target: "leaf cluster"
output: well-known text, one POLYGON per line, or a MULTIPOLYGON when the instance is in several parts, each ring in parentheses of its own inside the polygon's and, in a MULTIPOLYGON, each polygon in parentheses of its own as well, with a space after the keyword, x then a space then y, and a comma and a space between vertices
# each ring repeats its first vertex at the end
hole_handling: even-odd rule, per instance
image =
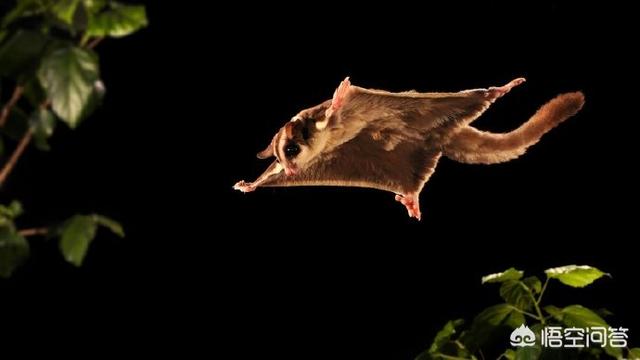
POLYGON ((527 325, 536 335, 536 342, 534 346, 505 349, 500 358, 516 360, 553 359, 557 358, 568 359, 578 358, 597 359, 606 356, 618 359, 640 359, 640 349, 623 349, 611 346, 576 349, 560 349, 543 347, 540 338, 541 330, 546 326, 554 326, 583 328, 600 326, 608 329, 609 325, 604 319, 610 312, 605 309, 593 310, 578 304, 561 307, 542 304, 543 297, 550 282, 557 281, 564 285, 575 288, 582 288, 605 276, 610 276, 595 267, 587 266, 569 265, 545 270, 546 279, 544 285, 537 276, 525 277, 523 271, 511 268, 499 273, 487 275, 482 278, 482 284, 499 284, 499 292, 502 302, 484 309, 473 320, 469 326, 465 328, 463 319, 448 321, 437 334, 430 347, 418 356, 415 360, 446 359, 477 359, 482 357, 482 349, 498 336, 502 336, 523 325, 527 325))
MULTIPOLYGON (((12 0, 1 5, 9 10, 0 20, 0 118, 0 158, 6 158, 0 177, 0 186, 27 145, 33 144, 38 150, 50 151, 49 141, 60 123, 74 129, 94 112, 103 99, 106 89, 100 75, 99 55, 95 50, 96 45, 105 38, 120 38, 131 34, 147 26, 146 7, 107 0, 12 0), (5 156, 5 144, 9 140, 20 141, 10 157, 5 156)), ((19 201, 15 201, 7 205, 0 205, 0 276, 7 277, 28 258, 30 251, 27 236, 41 236, 58 239, 59 249, 67 261, 77 266, 81 265, 99 226, 106 227, 118 235, 124 236, 122 225, 100 214, 75 215, 56 225, 45 228, 22 230, 16 228, 15 220, 23 212, 19 201)))

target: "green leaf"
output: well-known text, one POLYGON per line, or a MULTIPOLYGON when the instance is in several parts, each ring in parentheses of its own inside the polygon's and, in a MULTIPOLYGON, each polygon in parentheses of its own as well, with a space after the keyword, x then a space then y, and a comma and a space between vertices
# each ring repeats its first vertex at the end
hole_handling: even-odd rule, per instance
POLYGON ((124 231, 121 225, 117 222, 107 217, 101 215, 93 214, 91 215, 75 215, 64 223, 59 231, 60 237, 59 248, 67 261, 77 266, 81 265, 87 253, 89 246, 95 237, 98 225, 105 227, 120 237, 124 237, 124 231))
MULTIPOLYGON (((530 326, 530 330, 535 334, 536 338, 536 345, 529 347, 521 347, 516 350, 516 355, 515 359, 519 360, 530 359, 537 359, 541 357, 548 358, 546 352, 543 356, 542 351, 540 335, 542 330, 545 327, 541 324, 537 323, 530 326)), ((551 350, 557 350, 556 348, 551 350)))
POLYGON ((430 347, 428 351, 431 353, 440 352, 443 346, 450 341, 451 337, 456 333, 456 328, 463 324, 465 320, 459 319, 451 321, 448 321, 443 328, 439 331, 435 337, 433 342, 430 347))
POLYGON ((523 271, 517 270, 515 268, 511 268, 503 272, 491 274, 486 276, 482 277, 482 284, 487 283, 496 283, 503 282, 509 280, 517 280, 521 279, 523 275, 523 271))
POLYGON ((6 27, 13 22, 19 18, 33 16, 41 14, 46 11, 46 7, 43 1, 37 0, 17 0, 16 4, 12 10, 8 13, 5 16, 2 20, 1 25, 2 27, 6 27))
POLYGON ((503 357, 509 360, 515 360, 516 354, 516 352, 515 351, 511 349, 507 349, 503 354, 502 357, 503 357))
POLYGON ((105 6, 107 2, 105 1, 107 0, 83 0, 82 3, 84 7, 90 15, 91 14, 95 14, 102 10, 105 6))
POLYGON ((49 110, 40 108, 42 109, 35 110, 30 119, 31 121, 31 126, 36 133, 40 133, 46 138, 50 137, 55 129, 55 118, 53 114, 49 110))
MULTIPOLYGON (((518 308, 522 310, 530 310, 533 306, 533 299, 529 291, 529 288, 522 281, 512 280, 508 280, 503 283, 500 288, 500 296, 508 303, 513 305, 518 308)), ((518 324, 519 327, 522 324, 518 324)))
POLYGON ((144 6, 130 5, 111 3, 110 8, 96 15, 90 17, 86 35, 90 36, 99 37, 109 36, 112 37, 122 37, 130 34, 148 25, 148 23, 144 6))
MULTIPOLYGON (((561 310, 562 321, 566 326, 571 327, 583 328, 594 327, 604 327, 608 329, 609 326, 604 319, 603 319, 593 311, 580 305, 570 305, 561 310)), ((622 357, 622 352, 620 348, 614 348, 608 345, 604 349, 606 353, 617 358, 622 357)))
POLYGON ((39 32, 26 30, 19 30, 4 43, 0 48, 0 76, 16 76, 32 70, 36 68, 49 39, 39 32))
POLYGON ((80 118, 84 119, 88 117, 97 109, 99 105, 101 105, 106 92, 105 86, 101 80, 97 80, 93 85, 93 89, 87 105, 84 109, 80 118))
POLYGON ((552 305, 549 305, 544 307, 544 310, 558 321, 562 321, 563 316, 562 309, 552 305))
POLYGON ((511 305, 507 304, 499 304, 487 308, 477 315, 474 319, 469 330, 463 333, 460 337, 461 342, 465 345, 470 352, 473 353, 490 338, 495 330, 504 325, 507 325, 509 315, 514 311, 511 305))
POLYGON ((125 237, 125 233, 122 225, 114 220, 102 215, 93 214, 92 217, 97 224, 101 226, 105 227, 120 237, 125 237))
POLYGON ((612 316, 615 314, 609 310, 605 308, 599 308, 601 309, 597 309, 596 312, 598 315, 604 318, 605 317, 612 316))
POLYGON ((517 328, 526 323, 525 316, 521 313, 516 311, 512 311, 505 320, 504 324, 514 329, 517 328))
POLYGON ((521 347, 516 350, 516 354, 515 359, 518 360, 535 360, 539 359, 542 351, 541 345, 537 344, 533 346, 531 346, 521 347))
POLYGON ((12 221, 23 213, 23 209, 21 204, 19 201, 13 200, 8 206, 0 205, 0 228, 16 229, 12 221))
POLYGON ((490 325, 495 326, 501 325, 503 321, 513 310, 509 305, 505 304, 498 304, 490 307, 481 312, 474 320, 474 322, 486 324, 490 325))
POLYGON ((56 120, 53 114, 48 109, 39 108, 37 111, 36 109, 30 118, 30 125, 33 130, 34 143, 37 148, 44 151, 51 150, 46 140, 53 134, 56 124, 56 120))
POLYGON ((22 264, 29 256, 29 245, 25 238, 17 233, 14 229, 8 227, 0 228, 0 277, 7 278, 11 276, 16 268, 22 264))
POLYGON ((97 223, 91 216, 81 215, 75 215, 64 224, 61 233, 59 245, 60 250, 66 260, 76 266, 80 266, 84 260, 90 244, 95 237, 97 228, 97 223))
POLYGON ((10 219, 14 219, 19 216, 23 213, 23 209, 22 205, 19 201, 15 200, 13 200, 8 206, 2 205, 0 205, 0 216, 4 216, 10 219))
POLYGON ((609 275, 594 267, 588 266, 568 265, 570 266, 566 266, 548 269, 545 272, 549 278, 553 278, 557 279, 562 283, 574 287, 583 287, 588 285, 605 275, 609 275))
POLYGON ((533 294, 538 294, 541 292, 542 286, 541 282, 538 277, 534 276, 530 276, 532 277, 528 277, 521 281, 531 290, 533 294))
POLYGON ((51 10, 56 17, 70 26, 73 22, 74 15, 78 7, 80 0, 59 0, 55 2, 51 8, 51 10))
POLYGON ((530 328, 536 336, 536 341, 540 342, 540 336, 541 332, 545 327, 545 325, 543 325, 540 323, 536 323, 532 325, 531 324, 530 328))
POLYGON ((45 91, 40 84, 38 79, 34 76, 24 83, 24 91, 23 95, 29 102, 33 107, 38 107, 47 99, 47 95, 45 91))
POLYGON ((38 77, 52 104, 53 112, 72 128, 76 127, 82 118, 84 112, 90 101, 94 88, 99 76, 99 68, 97 56, 92 52, 76 47, 65 47, 52 52, 43 61, 38 72, 38 77))
POLYGON ((563 321, 567 326, 574 327, 582 327, 603 326, 608 327, 607 323, 601 317, 591 310, 580 305, 572 305, 568 306, 561 310, 563 317, 563 321))
POLYGON ((19 216, 24 212, 22 204, 18 201, 17 200, 13 200, 10 204, 8 208, 9 210, 12 214, 14 218, 18 217, 19 216))
POLYGON ((627 357, 630 360, 640 360, 640 348, 631 348, 633 349, 629 349, 627 357))

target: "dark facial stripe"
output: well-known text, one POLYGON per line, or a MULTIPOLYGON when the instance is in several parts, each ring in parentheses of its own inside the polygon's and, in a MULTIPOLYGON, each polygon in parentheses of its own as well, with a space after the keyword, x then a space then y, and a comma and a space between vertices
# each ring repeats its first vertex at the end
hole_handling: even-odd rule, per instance
POLYGON ((280 139, 283 135, 283 131, 281 129, 276 136, 273 146, 274 146, 274 154, 275 156, 281 164, 283 164, 282 159, 284 159, 284 155, 280 153, 280 148, 279 143, 280 145, 280 139))

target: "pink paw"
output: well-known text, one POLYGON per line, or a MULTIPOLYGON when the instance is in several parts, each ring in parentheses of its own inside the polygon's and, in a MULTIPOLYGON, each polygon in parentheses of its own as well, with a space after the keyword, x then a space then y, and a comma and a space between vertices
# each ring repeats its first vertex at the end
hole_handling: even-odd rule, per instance
POLYGON ((334 92, 331 105, 325 112, 325 118, 330 118, 334 111, 338 110, 343 104, 346 96, 349 90, 351 85, 349 77, 347 77, 339 84, 338 88, 334 92))
POLYGON ((243 180, 238 182, 233 186, 233 189, 238 190, 244 193, 251 192, 255 190, 256 188, 252 183, 248 183, 243 180))
POLYGON ((351 85, 349 77, 346 77, 340 84, 339 86, 334 93, 332 103, 332 108, 335 110, 341 107, 345 97, 351 85))
POLYGON ((420 221, 421 219, 421 213, 419 205, 419 199, 417 194, 412 194, 410 195, 396 195, 395 200, 403 204, 406 208, 410 217, 413 217, 420 221))

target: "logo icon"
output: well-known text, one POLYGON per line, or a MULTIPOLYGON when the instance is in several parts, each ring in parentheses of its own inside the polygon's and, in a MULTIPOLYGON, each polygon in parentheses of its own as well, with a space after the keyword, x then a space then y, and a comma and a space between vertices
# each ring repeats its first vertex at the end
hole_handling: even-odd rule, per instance
POLYGON ((527 327, 523 324, 512 332, 510 336, 511 344, 512 346, 521 347, 534 346, 536 338, 534 332, 527 327))

